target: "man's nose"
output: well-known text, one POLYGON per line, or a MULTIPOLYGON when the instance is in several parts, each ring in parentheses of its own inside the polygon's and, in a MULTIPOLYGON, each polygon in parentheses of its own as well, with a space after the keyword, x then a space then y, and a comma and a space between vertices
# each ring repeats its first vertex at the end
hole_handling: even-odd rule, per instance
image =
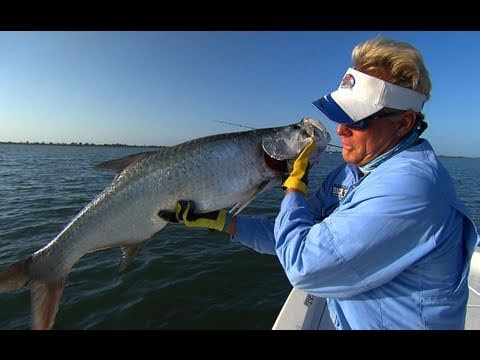
POLYGON ((337 135, 342 136, 349 136, 353 133, 352 132, 346 125, 342 124, 338 124, 336 130, 337 135))

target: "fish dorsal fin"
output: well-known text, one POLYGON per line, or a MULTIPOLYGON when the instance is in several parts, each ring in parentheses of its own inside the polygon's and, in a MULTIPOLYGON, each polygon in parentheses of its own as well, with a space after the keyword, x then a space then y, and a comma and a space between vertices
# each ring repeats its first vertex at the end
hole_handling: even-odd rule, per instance
POLYGON ((113 171, 119 173, 127 167, 147 157, 152 154, 158 151, 148 151, 112 160, 100 163, 94 166, 94 169, 99 170, 109 171, 113 171))
POLYGON ((143 241, 143 242, 131 245, 126 245, 121 247, 122 255, 120 263, 120 271, 124 271, 133 261, 141 249, 144 247, 148 240, 143 241))

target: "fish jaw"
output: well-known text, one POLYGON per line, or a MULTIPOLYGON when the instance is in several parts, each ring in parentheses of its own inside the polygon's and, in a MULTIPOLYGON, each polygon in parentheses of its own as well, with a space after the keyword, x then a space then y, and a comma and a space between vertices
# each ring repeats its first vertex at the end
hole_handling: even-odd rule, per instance
POLYGON ((324 152, 331 138, 323 124, 312 118, 304 118, 298 123, 280 128, 265 135, 262 141, 262 147, 265 153, 270 157, 278 161, 296 159, 300 153, 312 140, 316 142, 317 148, 316 152, 320 153, 324 152))
POLYGON ((316 148, 314 152, 310 155, 309 162, 311 166, 315 165, 319 162, 327 147, 331 140, 331 136, 323 124, 316 120, 310 117, 302 118, 301 125, 310 136, 312 140, 316 142, 316 148))
POLYGON ((310 117, 306 117, 301 120, 301 125, 310 136, 316 142, 317 150, 323 152, 331 140, 331 136, 324 125, 318 121, 310 117))

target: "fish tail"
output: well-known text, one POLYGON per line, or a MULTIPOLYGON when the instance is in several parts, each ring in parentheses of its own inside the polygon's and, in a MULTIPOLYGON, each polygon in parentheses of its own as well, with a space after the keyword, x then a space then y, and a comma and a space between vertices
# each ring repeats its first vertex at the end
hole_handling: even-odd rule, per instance
POLYGON ((55 321, 55 319, 63 292, 65 281, 62 279, 53 283, 46 283, 38 281, 33 281, 31 287, 31 303, 32 325, 32 330, 47 330, 51 329, 55 321))
POLYGON ((27 259, 13 264, 8 267, 0 272, 0 294, 20 289, 27 285, 31 279, 28 269, 28 265, 29 259, 27 259))
POLYGON ((54 282, 47 283, 37 280, 32 279, 28 266, 30 258, 13 264, 0 272, 0 293, 4 293, 18 290, 26 286, 30 286, 31 290, 31 302, 32 324, 32 329, 37 330, 46 330, 51 329, 54 323, 60 301, 64 287, 65 279, 58 280, 54 282))

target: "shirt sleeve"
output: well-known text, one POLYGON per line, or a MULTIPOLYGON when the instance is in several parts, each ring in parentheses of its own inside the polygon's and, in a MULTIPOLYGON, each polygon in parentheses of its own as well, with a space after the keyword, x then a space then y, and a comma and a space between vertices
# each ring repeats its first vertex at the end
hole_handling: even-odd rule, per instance
POLYGON ((321 219, 322 217, 322 212, 323 208, 322 205, 324 201, 325 195, 325 193, 326 181, 324 181, 319 189, 311 196, 307 198, 307 202, 309 210, 314 219, 321 219))
POLYGON ((256 251, 265 254, 276 255, 275 246, 275 241, 273 229, 274 229, 274 219, 263 218, 259 217, 251 217, 243 215, 238 215, 236 218, 236 234, 230 238, 234 242, 239 243, 256 251))
POLYGON ((384 284, 430 251, 435 247, 435 233, 439 231, 448 211, 446 203, 439 200, 435 202, 435 196, 428 195, 429 185, 417 180, 409 181, 402 178, 404 186, 388 182, 377 182, 374 187, 362 187, 346 205, 341 206, 323 221, 316 224, 304 195, 296 192, 288 194, 282 202, 281 209, 276 219, 274 231, 277 255, 292 285, 317 296, 339 298, 353 296, 384 284))
POLYGON ((332 171, 322 183, 318 190, 311 196, 307 197, 307 202, 309 206, 310 211, 315 220, 320 221, 330 214, 338 205, 339 201, 337 197, 334 201, 331 196, 327 201, 328 196, 327 191, 332 189, 333 182, 336 181, 339 183, 343 183, 348 171, 345 164, 343 164, 332 171))
MULTIPOLYGON (((244 215, 238 215, 236 218, 236 234, 230 238, 233 242, 241 244, 258 252, 266 254, 277 255, 275 248, 275 243, 274 228, 275 220, 262 217, 252 217, 244 215)), ((312 196, 308 200, 308 208, 317 220, 321 215, 321 205, 323 201, 325 185, 324 183, 321 188, 312 196)))

